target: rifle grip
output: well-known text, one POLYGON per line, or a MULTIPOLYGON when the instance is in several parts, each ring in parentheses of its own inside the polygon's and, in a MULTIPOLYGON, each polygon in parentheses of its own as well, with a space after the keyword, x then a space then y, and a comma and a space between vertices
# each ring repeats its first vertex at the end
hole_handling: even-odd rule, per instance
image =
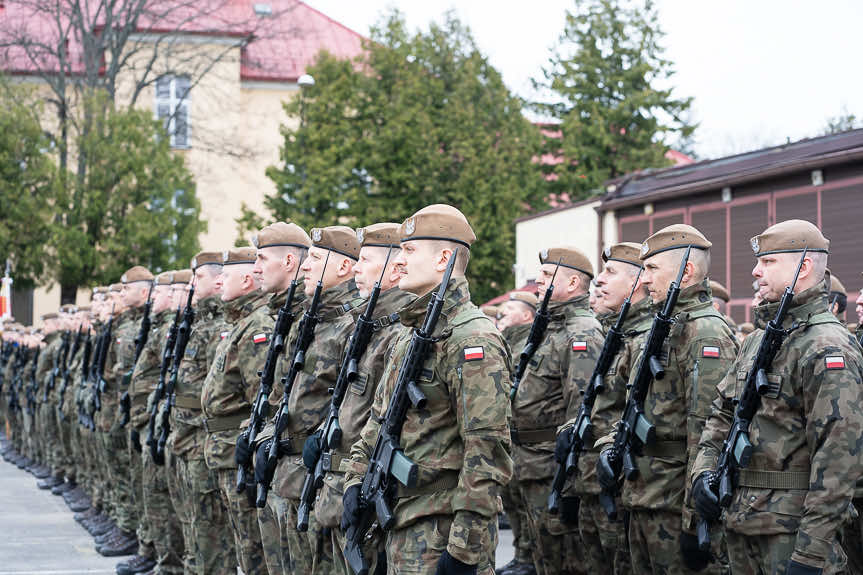
POLYGON ((427 398, 420 388, 415 384, 417 383, 410 381, 406 387, 407 395, 413 407, 417 409, 424 409, 427 403, 427 398))
POLYGON ((599 501, 605 512, 610 521, 617 521, 617 509, 614 496, 608 494, 602 491, 599 496, 599 501))
POLYGON ((709 526, 706 520, 702 519, 699 520, 697 527, 697 532, 698 546, 699 550, 706 553, 710 551, 710 539, 709 526))
POLYGON ((633 481, 638 477, 639 473, 638 467, 635 461, 635 459, 630 450, 626 449, 624 452, 622 457, 623 463, 622 467, 624 476, 626 480, 633 481))
POLYGON ((729 473, 723 473, 719 481, 718 496, 719 503, 721 507, 728 508, 731 503, 733 495, 733 488, 729 473))
POLYGON ((665 370, 662 364, 656 356, 652 355, 648 359, 648 365, 651 372, 655 380, 662 380, 665 374, 665 370))
POLYGON ((381 492, 378 492, 374 499, 375 509, 379 524, 382 530, 388 531, 392 528, 395 521, 395 518, 393 513, 381 492))
POLYGON ((302 501, 299 506, 297 511, 298 517, 297 526, 297 530, 301 532, 305 532, 308 530, 309 518, 309 506, 306 501, 302 501))
POLYGON ((560 494, 553 488, 548 497, 547 504, 547 508, 549 513, 553 515, 557 515, 559 511, 560 501, 560 494))
POLYGON ((770 387, 766 372, 763 368, 759 368, 756 372, 755 377, 756 386, 756 390, 759 395, 763 396, 770 391, 770 387))

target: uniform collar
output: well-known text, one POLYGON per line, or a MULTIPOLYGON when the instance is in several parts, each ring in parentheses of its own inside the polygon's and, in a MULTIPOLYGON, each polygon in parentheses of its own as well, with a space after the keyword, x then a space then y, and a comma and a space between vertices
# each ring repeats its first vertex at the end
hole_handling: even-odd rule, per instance
POLYGON ((245 316, 264 303, 264 301, 267 296, 256 290, 250 292, 235 299, 225 303, 225 315, 229 322, 233 323, 245 316))
MULTIPOLYGON (((289 289, 272 296, 267 304, 271 313, 273 316, 277 315, 281 307, 283 307, 288 295, 289 289)), ((296 310, 305 302, 306 298, 305 294, 302 288, 302 283, 298 284, 294 294, 292 305, 292 310, 296 310)))
POLYGON ((201 317, 212 317, 220 313, 223 308, 223 303, 218 295, 212 295, 200 300, 196 304, 196 310, 201 317))
POLYGON ((553 320, 558 320, 578 316, 584 316, 585 312, 590 313, 589 304, 589 294, 585 293, 565 301, 561 302, 550 302, 549 307, 549 313, 553 320))
MULTIPOLYGON (((350 279, 322 292, 321 297, 319 311, 326 319, 342 315, 361 305, 362 301, 358 294, 355 281, 350 279)), ((307 302, 306 307, 311 304, 311 298, 307 298, 307 302)))
MULTIPOLYGON (((782 326, 787 329, 796 323, 800 324, 809 321, 814 315, 825 312, 829 313, 828 301, 829 289, 829 279, 795 295, 789 308, 782 326)), ((779 306, 779 301, 769 303, 763 303, 753 309, 754 315, 754 324, 756 328, 763 329, 769 321, 774 318, 779 306)))
MULTIPOLYGON (((464 276, 451 279, 444 296, 443 310, 436 326, 434 334, 441 334, 447 330, 448 322, 462 305, 470 301, 470 296, 468 282, 464 276)), ((439 284, 434 290, 416 299, 398 312, 399 318, 402 324, 408 327, 420 327, 424 320, 428 305, 435 293, 441 288, 439 284)))

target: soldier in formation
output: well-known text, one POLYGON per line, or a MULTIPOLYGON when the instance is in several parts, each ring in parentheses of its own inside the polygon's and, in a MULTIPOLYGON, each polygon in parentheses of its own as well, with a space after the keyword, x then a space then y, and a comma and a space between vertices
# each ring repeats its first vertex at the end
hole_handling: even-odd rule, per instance
POLYGON ((711 241, 694 227, 677 224, 657 231, 641 243, 617 243, 603 250, 599 272, 578 246, 549 245, 539 253, 538 293, 514 292, 481 310, 471 303, 466 273, 476 236, 464 215, 450 205, 431 205, 400 223, 374 223, 356 230, 336 225, 305 230, 281 221, 258 230, 249 246, 196 254, 187 270, 151 271, 134 265, 112 286, 94 288, 88 305, 66 305, 43 317, 40 331, 7 321, 0 346, 0 413, 7 431, 2 457, 37 476, 39 487, 64 498, 103 556, 125 556, 116 573, 352 574, 356 573, 493 574, 500 513, 504 509, 514 534, 515 558, 496 572, 507 575, 595 573, 862 573, 860 462, 863 296, 856 301, 857 331, 850 334, 841 321, 848 305, 844 286, 827 270, 829 242, 813 224, 797 219, 776 224, 752 239, 755 286, 754 325, 737 328, 727 315, 728 291, 709 277, 711 241))

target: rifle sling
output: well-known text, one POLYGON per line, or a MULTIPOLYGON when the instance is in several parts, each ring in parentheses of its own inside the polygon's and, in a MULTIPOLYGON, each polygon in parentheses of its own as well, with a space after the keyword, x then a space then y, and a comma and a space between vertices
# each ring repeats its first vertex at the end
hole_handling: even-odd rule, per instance
POLYGON ((756 469, 749 469, 745 468, 739 470, 738 483, 738 487, 749 487, 763 489, 800 490, 808 490, 810 485, 810 471, 772 471, 756 469))
POLYGON ((454 489, 458 484, 459 472, 447 470, 443 472, 438 478, 429 483, 410 488, 398 483, 396 498, 404 498, 427 494, 454 489))
POLYGON ((557 436, 557 427, 550 427, 548 428, 529 430, 524 430, 510 429, 511 442, 516 445, 527 445, 555 441, 557 436))

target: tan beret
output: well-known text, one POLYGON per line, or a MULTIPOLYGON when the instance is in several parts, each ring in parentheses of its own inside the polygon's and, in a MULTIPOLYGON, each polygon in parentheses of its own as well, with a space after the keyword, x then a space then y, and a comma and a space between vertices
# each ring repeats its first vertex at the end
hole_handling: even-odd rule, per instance
POLYGON ((830 292, 836 292, 840 293, 845 294, 847 293, 845 287, 837 277, 831 273, 830 276, 831 283, 830 286, 830 292))
POLYGON ((195 255, 190 261, 190 267, 192 270, 196 270, 200 267, 207 265, 215 265, 222 266, 222 252, 202 251, 195 255))
POLYGON ((557 264, 559 262, 561 266, 580 271, 593 278, 594 274, 592 264, 585 254, 579 249, 573 246, 560 246, 540 251, 539 258, 542 264, 557 264))
POLYGON ((120 292, 122 289, 122 283, 114 283, 116 284, 111 284, 108 289, 109 292, 120 292))
POLYGON ((602 254, 602 258, 603 262, 612 261, 617 261, 630 264, 638 267, 642 267, 640 257, 641 245, 633 242, 621 242, 605 248, 602 254))
POLYGON ((293 223, 277 222, 265 227, 252 237, 252 244, 258 249, 270 247, 285 246, 301 248, 307 248, 311 246, 312 242, 307 233, 299 226, 293 223))
POLYGON ((85 312, 86 313, 91 311, 91 306, 87 305, 80 305, 82 306, 77 306, 76 310, 76 314, 77 313, 85 312))
POLYGON ((93 295, 100 294, 104 294, 108 292, 108 287, 102 286, 98 286, 93 288, 92 289, 91 294, 93 295))
POLYGON ((156 276, 155 281, 156 285, 162 285, 160 286, 170 285, 173 281, 173 276, 174 272, 171 270, 160 273, 156 276))
POLYGON ((357 239, 363 247, 387 247, 398 248, 400 244, 400 224, 394 223, 376 223, 356 230, 357 239))
POLYGON ((496 318, 499 312, 498 306, 492 305, 485 305, 481 307, 481 311, 486 315, 490 317, 496 318))
POLYGON ((645 260, 661 252, 691 246, 698 249, 709 249, 712 243, 694 227, 684 224, 673 224, 662 229, 648 237, 641 245, 640 259, 645 260))
POLYGON ((193 273, 191 269, 183 269, 174 271, 172 280, 171 284, 174 285, 181 284, 185 285, 190 283, 193 277, 193 273))
POLYGON ((256 259, 256 249, 253 247, 236 247, 229 250, 225 250, 222 254, 222 264, 225 265, 248 264, 254 264, 256 259))
POLYGON ((536 295, 530 292, 520 291, 515 292, 511 292, 509 295, 509 301, 518 301, 526 304, 532 306, 530 307, 536 308, 538 304, 538 299, 536 295))
POLYGON ((816 252, 829 253, 829 240, 824 237, 819 229, 813 224, 804 220, 786 220, 769 227, 765 231, 751 239, 751 246, 756 258, 768 254, 802 252, 804 248, 816 252))
POLYGON ((57 319, 59 317, 57 313, 55 312, 50 312, 42 315, 41 318, 44 321, 57 319))
POLYGON ((60 312, 63 313, 75 313, 77 310, 75 304, 63 304, 60 308, 60 312))
POLYGON ((419 240, 439 240, 456 242, 469 248, 476 240, 476 236, 464 214, 455 207, 445 204, 434 204, 421 209, 402 223, 399 231, 400 241, 419 240))
POLYGON ((313 228, 311 231, 311 239, 315 247, 329 250, 353 259, 357 260, 359 256, 360 246, 355 230, 346 226, 331 226, 322 228, 313 228))
POLYGON ((712 295, 714 297, 723 300, 724 302, 728 302, 731 299, 727 290, 723 285, 718 282, 714 280, 710 280, 709 284, 711 289, 712 295))
POLYGON ((124 273, 121 278, 121 283, 125 284, 142 281, 151 282, 154 278, 153 274, 143 266, 134 266, 124 273))

